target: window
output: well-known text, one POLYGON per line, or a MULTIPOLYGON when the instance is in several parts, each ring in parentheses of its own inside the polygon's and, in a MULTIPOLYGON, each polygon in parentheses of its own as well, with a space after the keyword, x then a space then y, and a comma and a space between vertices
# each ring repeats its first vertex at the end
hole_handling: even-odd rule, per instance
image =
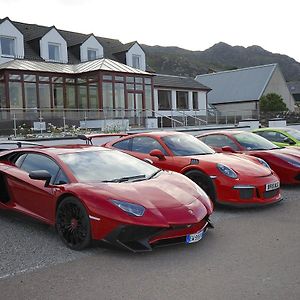
POLYGON ((140 61, 141 57, 138 55, 132 55, 132 64, 133 68, 134 68, 140 69, 141 65, 140 67, 140 61))
POLYGON ((176 93, 177 109, 188 109, 188 92, 186 91, 177 91, 176 93))
POLYGON ((198 110, 199 106, 198 105, 198 92, 193 92, 193 108, 194 110, 198 110))
MULTIPOLYGON (((6 104, 5 91, 5 86, 4 82, 1 82, 0 80, 0 109, 2 108, 6 108, 6 104)), ((1 110, 0 112, 1 114, 1 110)))
POLYGON ((60 59, 60 46, 59 44, 55 44, 49 43, 48 46, 49 56, 49 60, 55 61, 59 61, 60 59))
POLYGON ((165 150, 158 141, 152 138, 148 137, 135 137, 137 138, 133 138, 132 145, 132 151, 137 152, 143 153, 147 153, 147 154, 151 151, 155 149, 158 149, 162 151, 164 155, 168 155, 167 154, 165 150))
POLYGON ((257 133, 270 141, 274 142, 285 143, 286 143, 288 138, 283 134, 279 132, 273 131, 266 131, 264 132, 255 132, 257 133))
POLYGON ((104 82, 102 83, 103 99, 103 109, 112 109, 113 107, 113 96, 112 83, 108 82, 104 82))
POLYGON ((91 60, 95 60, 97 57, 97 50, 95 49, 88 49, 87 52, 88 59, 89 61, 91 60))
POLYGON ((37 98, 36 87, 36 83, 26 82, 24 83, 25 97, 25 108, 37 108, 37 98))
POLYGON ((29 173, 32 171, 41 170, 45 170, 49 172, 52 177, 52 179, 56 177, 60 168, 59 167, 53 160, 48 157, 44 155, 39 154, 29 153, 22 162, 19 163, 19 160, 21 160, 23 156, 19 157, 15 164, 21 168, 23 170, 29 173))
POLYGON ((116 149, 126 150, 130 150, 129 147, 131 139, 127 139, 122 141, 121 141, 114 144, 113 143, 113 147, 118 148, 116 149))
POLYGON ((0 37, 0 53, 2 56, 6 56, 13 57, 15 56, 15 40, 14 38, 6 37, 0 37))
POLYGON ((169 90, 158 90, 158 109, 161 110, 170 110, 172 109, 171 98, 171 91, 169 90))
POLYGON ((225 146, 229 146, 230 147, 234 150, 237 151, 239 150, 237 146, 230 138, 223 135, 210 135, 202 138, 200 138, 203 142, 212 147, 216 147, 221 148, 225 146))

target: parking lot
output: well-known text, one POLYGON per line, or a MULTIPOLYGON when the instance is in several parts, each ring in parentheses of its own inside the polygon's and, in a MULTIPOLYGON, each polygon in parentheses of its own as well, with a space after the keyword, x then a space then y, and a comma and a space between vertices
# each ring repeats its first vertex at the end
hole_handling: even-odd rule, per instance
POLYGON ((82 252, 77 252, 67 249, 58 238, 53 228, 11 212, 0 211, 0 233, 1 245, 0 268, 0 283, 1 299, 184 299, 300 299, 300 201, 299 197, 300 187, 284 187, 282 191, 285 200, 274 206, 255 209, 239 209, 217 208, 213 217, 215 229, 209 231, 201 242, 191 245, 179 245, 156 249, 152 252, 135 254, 118 250, 102 244, 96 244, 91 248, 82 252))

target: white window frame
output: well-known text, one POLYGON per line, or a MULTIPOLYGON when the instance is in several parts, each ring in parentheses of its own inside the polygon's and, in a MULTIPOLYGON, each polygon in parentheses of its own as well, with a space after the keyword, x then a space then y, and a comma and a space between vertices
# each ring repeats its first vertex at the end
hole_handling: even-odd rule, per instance
POLYGON ((57 62, 61 61, 61 44, 49 42, 48 45, 48 55, 49 61, 53 61, 57 62), (49 46, 54 46, 58 47, 58 56, 57 60, 55 57, 55 59, 51 59, 50 56, 49 46))
POLYGON ((16 55, 16 39, 15 37, 7 36, 0 36, 0 56, 3 57, 7 57, 11 58, 9 57, 14 58, 16 55), (13 41, 13 53, 12 55, 4 54, 2 52, 1 44, 1 40, 2 38, 9 39, 13 41))
POLYGON ((133 54, 132 55, 132 67, 138 69, 142 68, 141 67, 141 55, 133 54), (138 62, 138 66, 135 66, 135 60, 136 58, 138 62))
MULTIPOLYGON (((98 54, 98 49, 92 48, 87 48, 87 60, 90 61, 89 56, 89 51, 94 51, 95 53, 95 60, 96 58, 97 59, 99 55, 98 54)), ((94 59, 90 59, 93 60, 94 60, 94 59)))

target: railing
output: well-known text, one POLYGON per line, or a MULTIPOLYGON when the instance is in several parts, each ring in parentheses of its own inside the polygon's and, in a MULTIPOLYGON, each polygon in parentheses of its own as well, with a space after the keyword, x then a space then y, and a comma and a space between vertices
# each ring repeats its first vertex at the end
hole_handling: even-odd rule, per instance
POLYGON ((30 109, 2 109, 0 111, 0 135, 26 136, 35 135, 75 134, 84 131, 84 132, 93 130, 109 132, 114 132, 142 128, 160 128, 169 127, 174 128, 192 126, 203 126, 215 124, 236 124, 241 120, 247 118, 257 118, 257 113, 252 111, 232 112, 221 113, 216 110, 180 111, 172 111, 168 114, 158 111, 143 109, 132 110, 124 109, 100 109, 96 110, 88 109, 38 109, 34 108, 30 109))

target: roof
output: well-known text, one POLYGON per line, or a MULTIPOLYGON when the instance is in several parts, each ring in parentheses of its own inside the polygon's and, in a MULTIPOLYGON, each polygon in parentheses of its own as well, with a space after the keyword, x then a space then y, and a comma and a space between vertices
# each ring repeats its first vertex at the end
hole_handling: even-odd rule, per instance
POLYGON ((101 70, 102 71, 109 71, 127 73, 137 74, 144 75, 149 75, 153 76, 154 75, 149 73, 138 69, 133 68, 129 66, 106 58, 95 60, 77 64, 71 64, 53 63, 41 61, 18 60, 18 59, 7 62, 0 65, 0 70, 5 69, 16 70, 33 71, 55 73, 60 73, 75 74, 101 70))
POLYGON ((290 82, 287 82, 288 87, 291 94, 300 94, 300 81, 294 81, 290 82))
MULTIPOLYGON (((91 33, 87 34, 79 33, 63 30, 58 29, 54 26, 43 26, 35 24, 31 24, 13 21, 6 17, 6 18, 0 20, 0 24, 6 20, 8 20, 22 33, 24 37, 25 59, 30 60, 42 60, 38 50, 35 46, 33 42, 38 39, 42 37, 53 28, 57 30, 60 35, 66 40, 68 47, 71 47, 82 44, 85 41, 92 35, 91 33)), ((125 45, 118 40, 96 36, 95 37, 102 46, 104 50, 104 57, 116 60, 118 58, 114 54, 120 49, 124 48, 123 51, 127 48, 132 45, 137 42, 132 42, 125 45)), ((71 55, 70 60, 71 63, 80 63, 79 57, 77 58, 71 55)))
POLYGON ((264 65, 234 70, 201 75, 197 75, 195 79, 201 83, 210 87, 212 90, 208 95, 208 104, 229 103, 236 102, 257 101, 260 99, 275 70, 279 66, 276 64, 270 64, 268 65, 264 65))
POLYGON ((189 89, 206 90, 208 91, 212 89, 204 85, 192 78, 188 77, 174 76, 170 75, 156 74, 153 81, 154 81, 154 86, 157 87, 179 88, 185 89, 189 89))

